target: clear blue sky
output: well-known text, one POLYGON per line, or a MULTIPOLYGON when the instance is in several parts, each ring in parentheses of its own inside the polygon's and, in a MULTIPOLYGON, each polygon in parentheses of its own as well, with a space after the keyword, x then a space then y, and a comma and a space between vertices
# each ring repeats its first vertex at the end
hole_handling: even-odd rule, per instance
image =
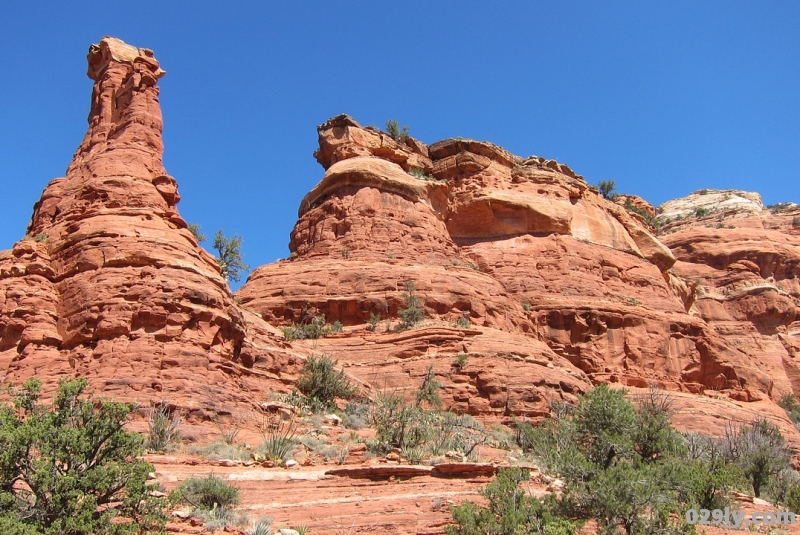
POLYGON ((492 8, 486 1, 265 1, 261 2, 147 1, 130 2, 5 2, 0 10, 0 49, 2 53, 0 145, 0 249, 6 249, 23 236, 34 203, 52 177, 62 176, 85 131, 92 84, 85 74, 88 45, 109 34, 153 51, 168 74, 160 81, 165 130, 165 165, 180 185, 182 215, 211 235, 217 228, 244 236, 244 257, 253 267, 287 256, 289 235, 302 197, 324 173, 312 156, 317 143, 316 126, 344 111, 365 125, 382 126, 389 117, 411 126, 411 135, 429 143, 455 135, 491 141, 521 156, 536 154, 567 163, 591 183, 613 178, 619 191, 639 194, 655 205, 701 188, 736 188, 761 192, 765 202, 799 201, 800 106, 800 1, 497 2, 492 8))

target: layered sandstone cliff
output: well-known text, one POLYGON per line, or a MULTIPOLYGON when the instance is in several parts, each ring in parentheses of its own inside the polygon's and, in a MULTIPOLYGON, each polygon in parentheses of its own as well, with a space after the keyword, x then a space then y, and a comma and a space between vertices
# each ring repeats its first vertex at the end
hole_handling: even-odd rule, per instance
POLYGON ((177 183, 164 170, 157 80, 164 74, 152 53, 107 37, 90 49, 88 74, 94 82, 89 128, 65 176, 49 183, 36 207, 25 239, 0 254, 0 371, 14 383, 37 374, 51 390, 60 376, 83 375, 108 397, 141 402, 163 398, 206 417, 213 412, 232 412, 292 386, 305 355, 327 353, 335 357, 367 390, 417 389, 429 366, 436 372, 447 407, 496 421, 547 416, 550 401, 571 399, 600 381, 636 389, 653 383, 677 393, 681 426, 704 432, 721 430, 726 422, 766 415, 781 426, 796 449, 800 437, 775 402, 785 393, 799 393, 800 208, 790 204, 768 211, 755 193, 703 190, 655 209, 635 195, 607 201, 565 164, 535 156, 521 158, 487 142, 455 138, 428 145, 412 138, 399 140, 342 114, 320 126, 317 159, 325 170, 321 180, 302 200, 290 243, 291 258, 256 269, 234 299, 213 257, 200 248, 178 212, 177 183), (344 332, 320 340, 287 342, 276 328, 320 316, 344 323, 344 332), (425 320, 413 330, 397 329, 408 281, 412 281, 425 309, 425 320), (654 217, 661 234, 648 225, 654 217))
MULTIPOLYGON (((378 388, 416 388, 428 366, 433 366, 451 406, 469 413, 506 419, 518 415, 545 415, 549 401, 568 398, 602 380, 634 388, 653 383, 683 394, 683 425, 699 430, 720 430, 726 420, 767 414, 796 439, 797 433, 773 401, 793 389, 794 367, 778 370, 776 357, 760 358, 756 342, 776 345, 783 336, 784 355, 791 360, 797 337, 790 328, 798 295, 740 309, 736 325, 753 322, 762 309, 782 309, 783 332, 742 343, 697 310, 697 283, 689 269, 701 269, 703 259, 688 256, 672 235, 663 243, 640 215, 655 216, 655 208, 632 195, 626 199, 640 214, 628 212, 623 201, 607 201, 565 164, 539 157, 520 158, 490 143, 459 139, 444 140, 429 146, 415 139, 396 140, 343 114, 318 127, 320 147, 315 155, 326 171, 320 183, 303 199, 290 243, 291 259, 258 268, 237 295, 272 323, 303 322, 320 313, 347 326, 343 335, 294 345, 335 355, 356 376, 378 388), (427 312, 423 328, 396 331, 405 283, 413 280, 427 312), (373 332, 366 323, 376 313, 384 320, 373 332), (468 355, 466 367, 452 365, 458 354, 468 355), (467 330, 456 326, 458 319, 470 321, 467 330)), ((776 242, 764 235, 752 248, 768 251, 776 242)), ((777 253, 788 260, 799 251, 794 241, 777 253)), ((676 215, 693 209, 677 204, 676 215)))
POLYGON ((296 359, 273 334, 274 330, 259 318, 237 306, 214 258, 200 248, 175 207, 180 199, 175 179, 168 175, 162 164, 162 124, 157 83, 164 73, 150 50, 140 49, 108 37, 90 48, 88 75, 94 82, 88 130, 64 177, 51 181, 36 204, 26 238, 0 255, 0 369, 5 379, 17 382, 33 374, 45 380, 48 389, 62 376, 84 375, 106 396, 140 402, 162 399, 201 413, 230 411, 233 405, 263 399, 265 390, 296 370, 296 359))

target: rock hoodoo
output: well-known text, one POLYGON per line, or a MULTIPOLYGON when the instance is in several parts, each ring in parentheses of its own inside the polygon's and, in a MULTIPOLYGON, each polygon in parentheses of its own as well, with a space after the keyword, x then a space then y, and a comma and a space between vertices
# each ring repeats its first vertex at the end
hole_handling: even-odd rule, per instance
POLYGON ((62 375, 84 375, 107 396, 138 401, 161 399, 200 411, 230 410, 230 405, 255 399, 251 393, 262 393, 281 376, 292 373, 294 361, 260 318, 237 307, 214 258, 200 248, 175 207, 180 199, 175 179, 167 174, 162 163, 162 125, 157 82, 164 73, 151 51, 131 46, 108 36, 90 48, 88 76, 94 81, 88 130, 64 177, 51 181, 36 204, 26 238, 0 256, 0 367, 6 379, 17 381, 34 374, 52 384, 62 375))

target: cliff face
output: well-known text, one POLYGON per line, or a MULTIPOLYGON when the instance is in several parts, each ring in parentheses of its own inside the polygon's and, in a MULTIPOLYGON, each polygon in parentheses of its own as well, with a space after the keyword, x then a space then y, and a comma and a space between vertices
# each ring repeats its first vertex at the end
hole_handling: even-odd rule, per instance
POLYGON ((176 180, 167 174, 162 163, 162 125, 157 82, 164 73, 150 50, 133 47, 111 37, 90 48, 88 76, 94 81, 89 128, 64 177, 51 181, 36 204, 26 238, 0 256, 0 366, 7 379, 18 381, 35 374, 52 385, 59 376, 78 375, 89 377, 97 389, 114 398, 141 401, 162 398, 190 409, 214 411, 258 398, 281 376, 292 373, 294 359, 282 347, 266 323, 237 307, 214 258, 199 247, 177 210, 178 196, 176 180))
POLYGON ((163 398, 205 417, 264 400, 270 391, 291 389, 305 355, 324 352, 338 359, 366 389, 416 390, 430 366, 442 384, 445 404, 455 410, 505 422, 516 416, 545 417, 550 401, 571 399, 600 381, 637 389, 653 383, 677 393, 679 425, 702 432, 719 431, 726 422, 767 415, 782 427, 797 450, 800 437, 775 402, 785 393, 800 393, 800 323, 797 308, 800 298, 800 207, 789 204, 766 210, 755 193, 704 190, 655 208, 634 195, 607 201, 565 164, 535 156, 521 158, 487 142, 451 138, 429 146, 410 137, 400 141, 342 114, 320 126, 317 158, 326 172, 302 201, 290 244, 292 258, 257 268, 234 300, 214 258, 200 248, 178 212, 177 183, 164 170, 157 80, 164 74, 152 53, 107 37, 89 50, 89 76, 94 82, 89 128, 64 177, 51 181, 36 204, 26 238, 0 254, 0 371, 14 383, 37 374, 51 390, 60 376, 82 375, 107 396, 141 402, 163 398), (345 324, 344 332, 320 340, 287 342, 276 328, 322 315, 345 324), (397 330, 408 281, 412 281, 425 310, 425 321, 411 330, 397 330), (657 238, 651 220, 662 230, 657 238))
MULTIPOLYGON (((428 365, 434 367, 452 407, 483 416, 545 415, 549 401, 568 398, 602 380, 636 388, 652 383, 683 393, 684 425, 697 430, 719 430, 726 419, 748 419, 757 414, 768 414, 795 439, 796 432, 773 401, 791 390, 796 369, 780 361, 794 358, 797 336, 791 330, 797 293, 738 304, 734 325, 754 325, 747 345, 733 337, 697 305, 698 282, 692 270, 705 270, 706 254, 688 253, 677 232, 660 241, 642 217, 625 209, 626 200, 649 218, 657 211, 637 196, 609 202, 566 165, 539 157, 520 158, 490 143, 459 139, 445 140, 429 146, 411 137, 402 141, 341 115, 318 127, 320 147, 315 155, 326 171, 320 183, 303 199, 290 243, 291 259, 257 268, 237 296, 272 323, 303 322, 320 313, 347 326, 344 334, 311 343, 299 342, 294 345, 333 354, 364 382, 380 388, 417 388, 428 365), (406 283, 411 279, 425 304, 426 320, 423 328, 395 332, 406 283), (761 357, 759 343, 782 348, 781 356, 761 357), (390 322, 370 332, 365 324, 373 313, 390 322), (784 325, 781 333, 767 334, 755 324, 784 325), (457 354, 467 354, 467 366, 452 366, 457 354), (469 319, 469 329, 454 325, 461 318, 469 319)), ((749 247, 794 273, 798 249, 784 222, 780 238, 763 235, 749 247)), ((687 232, 686 239, 692 251, 738 246, 687 232)), ((730 208, 752 207, 761 201, 745 195, 730 208)), ((694 210, 675 202, 674 215, 694 210)), ((766 221, 761 207, 753 220, 766 221)))

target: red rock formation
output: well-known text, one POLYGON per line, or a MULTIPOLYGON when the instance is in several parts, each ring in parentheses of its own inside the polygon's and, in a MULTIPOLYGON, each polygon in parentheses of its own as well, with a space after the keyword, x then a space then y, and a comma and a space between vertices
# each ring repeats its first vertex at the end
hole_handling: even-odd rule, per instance
MULTIPOLYGON (((447 140, 428 146, 410 138, 400 142, 372 128, 362 128, 351 118, 341 115, 320 126, 317 159, 327 170, 321 182, 304 198, 290 243, 291 259, 258 268, 237 295, 272 323, 304 322, 317 313, 350 326, 343 335, 297 346, 332 354, 366 384, 379 388, 412 390, 418 386, 428 366, 433 365, 448 405, 459 411, 500 419, 515 415, 543 416, 553 399, 568 399, 594 382, 609 381, 636 388, 652 383, 695 395, 712 392, 699 407, 717 423, 747 412, 733 409, 725 397, 747 403, 763 399, 775 421, 794 433, 782 410, 775 406, 774 366, 761 365, 693 311, 695 283, 676 268, 673 252, 654 236, 642 217, 606 200, 566 165, 539 157, 520 158, 492 144, 470 140, 447 140), (413 280, 426 309, 426 328, 394 334, 371 334, 364 327, 372 313, 395 325, 407 280, 413 280), (452 365, 460 353, 468 355, 468 373, 452 365), (453 327, 458 318, 469 318, 469 334, 453 327)), ((642 199, 626 197, 650 218, 656 211, 642 199)), ((784 321, 792 315, 788 303, 783 302, 784 321)))
POLYGON ((27 238, 0 255, 0 367, 7 378, 17 381, 34 374, 51 381, 66 375, 84 375, 107 396, 138 401, 163 398, 190 408, 231 410, 229 405, 247 401, 277 383, 273 380, 292 372, 294 360, 272 336, 270 326, 237 306, 214 258, 200 248, 175 207, 180 199, 175 180, 166 173, 162 163, 162 120, 159 106, 157 81, 164 73, 150 50, 133 47, 111 37, 90 48, 88 76, 94 81, 89 128, 64 177, 52 180, 35 206, 27 238))

